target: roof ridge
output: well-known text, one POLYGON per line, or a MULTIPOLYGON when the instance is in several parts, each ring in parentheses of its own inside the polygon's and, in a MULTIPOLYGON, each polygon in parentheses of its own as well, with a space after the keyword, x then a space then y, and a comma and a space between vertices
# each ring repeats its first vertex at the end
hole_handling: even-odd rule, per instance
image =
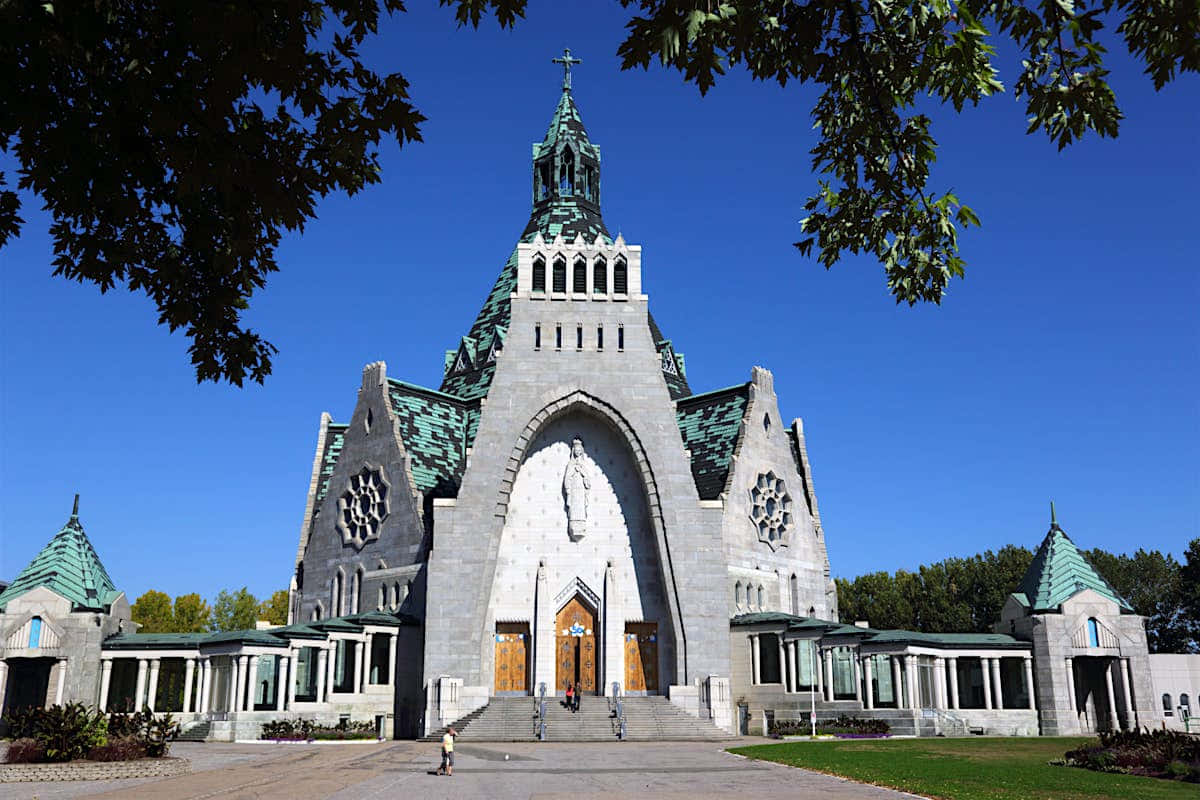
POLYGON ((710 397, 710 396, 728 392, 738 389, 743 389, 749 386, 752 381, 748 381, 743 383, 733 385, 718 389, 712 390, 706 392, 693 394, 682 397, 675 401, 677 408, 681 405, 687 404, 693 401, 702 400, 710 397))

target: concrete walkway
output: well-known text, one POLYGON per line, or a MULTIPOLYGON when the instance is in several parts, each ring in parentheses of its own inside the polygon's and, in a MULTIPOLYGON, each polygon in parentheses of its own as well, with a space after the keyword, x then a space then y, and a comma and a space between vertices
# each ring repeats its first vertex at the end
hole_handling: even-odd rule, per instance
POLYGON ((375 744, 338 745, 210 744, 176 743, 171 754, 192 760, 194 773, 174 778, 81 783, 3 784, 0 795, 17 800, 89 797, 149 800, 197 800, 237 798, 307 800, 414 797, 424 800, 455 798, 608 800, 651 797, 684 800, 727 800, 731 797, 766 797, 899 800, 909 795, 802 770, 735 757, 713 743, 459 744, 454 777, 432 775, 438 761, 438 745, 406 741, 375 744))

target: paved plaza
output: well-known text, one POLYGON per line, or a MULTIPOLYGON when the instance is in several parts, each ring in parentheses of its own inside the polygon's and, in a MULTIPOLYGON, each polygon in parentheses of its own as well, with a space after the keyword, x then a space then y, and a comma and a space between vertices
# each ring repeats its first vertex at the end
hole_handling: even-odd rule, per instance
POLYGON ((460 744, 453 778, 432 775, 438 760, 438 744, 387 741, 379 744, 307 745, 177 743, 171 753, 190 760, 194 771, 186 776, 122 781, 4 784, 0 792, 8 800, 83 798, 198 800, 212 798, 241 798, 299 800, 415 797, 424 800, 439 798, 520 798, 588 800, 595 798, 647 797, 698 800, 735 797, 829 798, 833 800, 905 798, 912 796, 812 772, 735 757, 713 743, 460 744))

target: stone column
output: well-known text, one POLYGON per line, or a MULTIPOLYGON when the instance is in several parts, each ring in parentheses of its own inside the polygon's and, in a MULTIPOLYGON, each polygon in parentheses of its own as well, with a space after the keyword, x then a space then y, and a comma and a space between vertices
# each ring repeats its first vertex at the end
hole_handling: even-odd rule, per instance
POLYGON ((62 705, 63 699, 67 666, 67 658, 59 658, 57 661, 57 683, 55 693, 54 705, 62 705))
POLYGON ((252 683, 253 679, 250 669, 250 657, 246 655, 240 655, 238 659, 239 678, 236 690, 236 710, 241 711, 247 710, 249 693, 248 688, 252 683))
POLYGON ((852 668, 852 673, 855 689, 855 701, 861 703, 862 701, 862 696, 861 673, 859 660, 860 658, 856 650, 852 650, 851 662, 852 668))
POLYGON ((826 700, 832 702, 835 697, 835 693, 833 675, 833 653, 832 648, 826 648, 823 652, 823 669, 825 673, 826 700))
POLYGON ((782 632, 777 636, 778 648, 778 655, 780 671, 780 681, 785 692, 788 692, 788 667, 786 657, 786 648, 783 639, 782 632))
POLYGON ((210 709, 211 684, 212 680, 212 664, 211 657, 205 657, 200 661, 201 677, 200 692, 198 706, 197 710, 201 713, 207 713, 210 709))
POLYGON ((4 702, 6 697, 8 670, 7 662, 0 658, 0 709, 4 709, 4 702))
POLYGON ((946 663, 944 657, 935 657, 934 672, 935 679, 934 686, 935 704, 938 709, 946 709, 948 706, 946 695, 946 663))
POLYGON ((915 656, 908 654, 905 657, 905 671, 908 684, 908 707, 915 709, 921 707, 920 694, 919 690, 917 672, 915 664, 915 656))
MULTIPOLYGON (((111 658, 102 658, 101 663, 102 670, 100 692, 99 698, 97 706, 102 711, 108 711, 108 696, 111 684, 111 675, 113 663, 111 658)), ((6 665, 0 667, 0 707, 2 707, 4 690, 4 680, 3 676, 7 669, 6 665)))
POLYGON ((367 634, 364 641, 359 643, 357 649, 358 651, 356 660, 357 664, 357 670, 355 683, 358 688, 359 693, 365 693, 368 680, 367 668, 366 652, 371 635, 367 634))
POLYGON ((1123 692, 1127 718, 1126 721, 1126 726, 1135 729, 1139 726, 1139 722, 1136 708, 1133 704, 1131 690, 1132 690, 1130 660, 1129 658, 1121 658, 1123 670, 1122 674, 1123 692))
POLYGON ((255 710, 258 691, 258 670, 260 657, 256 655, 249 656, 249 663, 247 673, 247 681, 246 710, 251 711, 255 710))
POLYGON ((824 668, 823 655, 819 645, 819 640, 814 640, 811 645, 813 656, 813 680, 816 685, 816 689, 824 699, 824 668))
POLYGON ((760 684, 760 646, 758 633, 750 633, 751 647, 752 675, 752 684, 756 685, 760 684))
POLYGON ((893 677, 893 692, 895 699, 897 709, 903 708, 907 707, 904 696, 904 687, 901 670, 899 657, 893 655, 889 656, 893 677))
POLYGON ((1105 678, 1111 730, 1119 730, 1119 723, 1116 708, 1115 697, 1112 673, 1115 660, 1110 658, 1107 661, 1105 668, 1105 678))
POLYGON ((300 654, 298 650, 294 649, 289 649, 289 660, 288 681, 284 688, 285 694, 286 710, 292 710, 294 706, 296 694, 296 686, 300 663, 300 654))
POLYGON ((992 661, 992 674, 994 681, 994 696, 995 706, 997 710, 1003 710, 1004 706, 1000 664, 1001 658, 994 658, 992 661))
POLYGON ((230 656, 230 676, 228 692, 227 712, 235 712, 240 710, 241 704, 239 698, 239 691, 241 684, 241 677, 243 670, 242 658, 238 656, 230 656))
POLYGON ((327 693, 330 701, 332 701, 336 674, 336 670, 338 647, 337 640, 332 640, 332 646, 329 651, 328 662, 328 674, 326 679, 327 693))
POLYGON ((289 679, 291 659, 287 656, 279 656, 277 662, 277 669, 275 711, 284 711, 288 691, 287 688, 290 684, 289 679))
POLYGON ((1036 700, 1034 690, 1032 663, 1032 656, 1027 656, 1023 658, 1024 666, 1025 687, 1027 692, 1027 708, 1030 710, 1036 710, 1036 700))
POLYGON ((990 672, 990 659, 981 658, 980 663, 984 693, 985 709, 990 710, 993 708, 991 687, 992 683, 990 672))
POLYGON ((133 711, 140 711, 144 704, 144 700, 148 667, 146 659, 138 659, 138 670, 135 688, 134 707, 133 711))
POLYGON ((870 710, 874 708, 874 693, 871 657, 870 655, 862 657, 866 709, 870 710))
POLYGON ((188 657, 185 661, 185 675, 184 690, 182 708, 182 713, 191 713, 194 709, 192 697, 193 695, 195 675, 195 660, 188 657))
POLYGON ((785 644, 787 660, 786 682, 788 686, 787 690, 794 693, 798 691, 797 666, 797 644, 795 640, 791 640, 785 644))
MULTIPOLYGON (((391 633, 389 637, 388 672, 388 685, 395 686, 396 682, 397 657, 398 637, 397 633, 391 633)), ((616 646, 620 646, 619 639, 616 646)))
POLYGON ((328 650, 323 647, 317 651, 318 661, 317 675, 316 702, 320 703, 325 701, 326 685, 328 655, 328 650))
POLYGON ((950 695, 950 704, 952 709, 959 710, 959 690, 957 666, 957 657, 952 657, 948 659, 949 665, 950 695))
POLYGON ((1066 665, 1067 687, 1068 691, 1069 709, 1073 712, 1077 712, 1076 698, 1073 665, 1073 659, 1069 657, 1065 659, 1066 665))

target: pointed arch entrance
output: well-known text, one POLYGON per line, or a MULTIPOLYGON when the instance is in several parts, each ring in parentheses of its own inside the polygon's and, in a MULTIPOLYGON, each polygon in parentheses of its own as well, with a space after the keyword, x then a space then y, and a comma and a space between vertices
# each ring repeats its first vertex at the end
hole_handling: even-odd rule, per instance
POLYGON ((582 593, 575 593, 557 613, 555 621, 556 644, 555 655, 555 693, 564 693, 568 686, 579 685, 581 692, 594 695, 599 687, 599 655, 597 647, 597 609, 593 608, 582 593))

